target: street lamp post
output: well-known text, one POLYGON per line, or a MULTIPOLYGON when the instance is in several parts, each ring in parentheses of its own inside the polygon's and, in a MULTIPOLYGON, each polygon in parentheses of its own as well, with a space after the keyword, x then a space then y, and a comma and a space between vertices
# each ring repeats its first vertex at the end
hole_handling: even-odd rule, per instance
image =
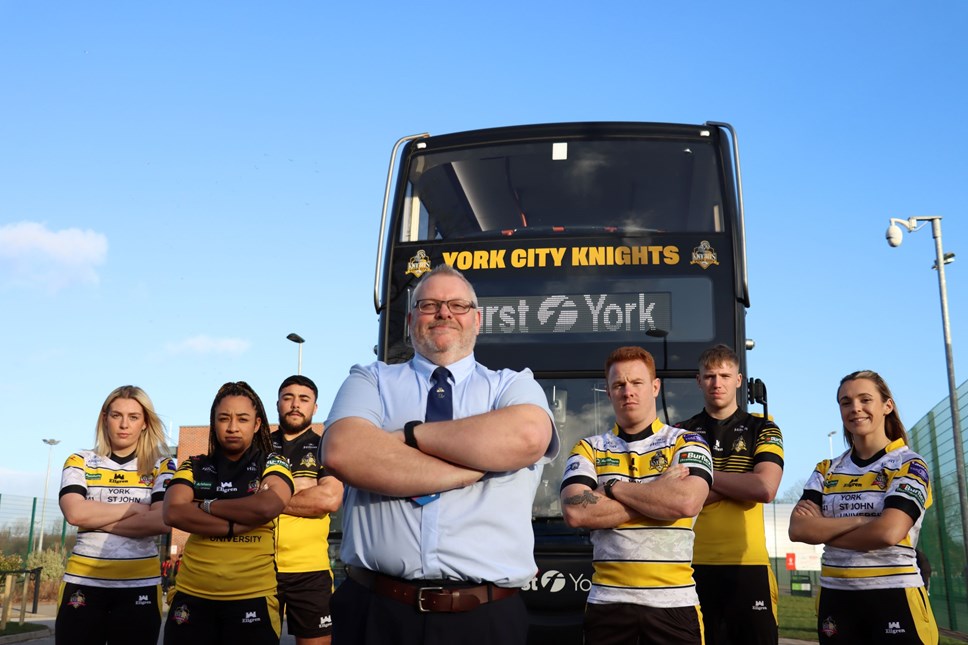
POLYGON ((45 529, 44 527, 46 506, 48 491, 48 487, 51 468, 52 450, 54 446, 61 442, 56 439, 43 439, 42 441, 49 446, 48 453, 48 461, 46 475, 44 485, 44 491, 42 501, 42 508, 40 518, 40 529, 38 545, 38 552, 42 552, 45 529))
POLYGON ((829 457, 832 461, 834 455, 833 448, 833 438, 837 431, 831 431, 827 434, 829 446, 829 457))
POLYGON ((964 450, 962 438, 950 329, 944 265, 954 261, 954 254, 945 254, 942 247, 941 216, 921 216, 906 219, 890 218, 890 224, 886 234, 887 241, 893 247, 899 246, 903 238, 902 227, 911 232, 918 230, 927 222, 931 222, 937 257, 934 267, 938 272, 943 330, 946 357, 950 407, 952 422, 952 430, 956 471, 966 570, 968 570, 968 485, 966 481, 964 450))
POLYGON ((305 341, 301 336, 295 333, 290 333, 287 337, 287 339, 297 344, 298 346, 298 353, 297 374, 301 376, 302 356, 302 346, 305 341))

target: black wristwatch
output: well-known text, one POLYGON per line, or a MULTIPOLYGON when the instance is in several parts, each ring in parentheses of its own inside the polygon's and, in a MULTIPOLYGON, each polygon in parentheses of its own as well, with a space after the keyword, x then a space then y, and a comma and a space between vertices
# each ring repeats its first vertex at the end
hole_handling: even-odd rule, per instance
POLYGON ((614 500, 616 499, 612 490, 613 486, 620 480, 617 478, 613 478, 606 482, 603 486, 603 491, 606 497, 614 500))
POLYGON ((415 449, 419 449, 414 432, 415 427, 422 424, 422 421, 409 421, 404 426, 404 434, 405 444, 410 447, 415 449))

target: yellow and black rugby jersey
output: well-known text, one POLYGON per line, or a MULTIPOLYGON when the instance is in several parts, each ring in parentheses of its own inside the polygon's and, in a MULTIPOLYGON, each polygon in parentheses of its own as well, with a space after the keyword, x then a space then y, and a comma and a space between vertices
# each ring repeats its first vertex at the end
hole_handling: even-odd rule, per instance
POLYGON ((819 504, 825 517, 880 516, 885 508, 896 508, 906 513, 915 521, 908 534, 898 545, 865 552, 825 546, 822 558, 821 587, 848 590, 918 587, 924 585, 916 564, 915 550, 925 510, 933 504, 928 471, 923 459, 899 438, 868 460, 857 460, 849 450, 835 459, 820 462, 806 483, 802 498, 819 504))
MULTIPOLYGON (((671 521, 654 520, 647 518, 610 529, 591 530, 591 538, 594 549, 594 572, 588 603, 630 603, 655 607, 677 607, 698 605, 698 600, 692 575, 693 527, 695 517, 671 521)), ((666 425, 657 419, 650 428, 635 436, 627 435, 616 425, 608 432, 581 440, 574 448, 566 464, 561 488, 578 482, 594 489, 614 478, 646 485, 659 476, 671 465, 683 464, 689 467, 690 475, 700 477, 710 484, 712 480, 712 462, 707 444, 700 435, 666 425)))
MULTIPOLYGON (((330 518, 328 514, 320 518, 299 517, 283 513, 279 516, 276 528, 276 557, 278 572, 293 573, 329 570, 331 565, 328 554, 328 535, 330 527, 330 518)), ((322 438, 309 428, 291 441, 286 441, 284 433, 279 429, 271 435, 274 450, 287 458, 291 466, 294 479, 304 478, 311 479, 314 483, 327 474, 317 458, 322 438)))
MULTIPOLYGON (((176 589, 194 596, 216 600, 238 600, 273 595, 276 588, 273 533, 275 520, 253 530, 230 538, 191 534, 185 546, 176 583, 176 589)), ((255 494, 266 477, 277 476, 293 486, 290 468, 285 458, 274 453, 265 456, 259 451, 252 448, 237 462, 230 462, 220 455, 215 457, 204 455, 195 456, 183 461, 169 485, 187 485, 193 488, 196 502, 208 499, 234 499, 255 494)))
MULTIPOLYGON (((770 563, 765 541, 765 526, 762 504, 726 498, 705 506, 697 519, 695 528, 696 538, 693 563, 703 565, 766 565, 770 563)), ((758 463, 769 461, 777 464, 782 468, 784 464, 782 433, 772 419, 738 410, 727 419, 717 420, 704 411, 676 425, 702 435, 710 446, 715 471, 742 473, 751 472, 758 463)))
MULTIPOLYGON (((159 552, 154 536, 135 538, 116 535, 98 530, 79 530, 76 543, 66 566, 64 580, 71 583, 100 587, 136 587, 160 584, 159 552)), ((63 469, 60 496, 71 493, 83 495, 86 499, 106 503, 136 503, 148 505, 163 500, 165 489, 174 474, 174 461, 169 458, 160 459, 155 465, 151 474, 146 476, 139 475, 137 461, 133 454, 128 458, 104 457, 88 449, 71 455, 66 461, 63 469)))

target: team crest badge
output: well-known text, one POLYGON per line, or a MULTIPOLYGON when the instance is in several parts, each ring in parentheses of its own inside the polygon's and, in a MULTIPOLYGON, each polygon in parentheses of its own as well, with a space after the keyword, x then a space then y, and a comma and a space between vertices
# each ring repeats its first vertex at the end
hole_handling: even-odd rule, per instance
POLYGON ((317 463, 314 456, 310 452, 304 456, 300 462, 300 466, 308 468, 316 467, 317 463))
POLYGON ((747 451, 747 446, 744 437, 739 437, 734 441, 732 445, 732 449, 733 453, 743 453, 747 451))
POLYGON ((174 609, 173 616, 174 621, 179 625, 184 624, 188 622, 190 617, 188 608, 186 604, 183 604, 178 607, 174 609))
POLYGON ((406 274, 411 274, 418 278, 431 270, 431 262, 425 251, 421 249, 417 251, 416 255, 408 260, 406 274))
POLYGON ((888 483, 888 479, 886 473, 882 471, 876 475, 872 483, 878 488, 882 490, 886 490, 888 483))
POLYGON ((68 603, 71 607, 78 608, 86 606, 86 599, 84 593, 79 590, 72 594, 68 603))
POLYGON ((668 468, 669 464, 667 457, 661 452, 656 452, 650 460, 649 465, 652 470, 659 472, 664 472, 668 468))
POLYGON ((823 620, 821 627, 821 631, 828 637, 832 637, 836 635, 838 631, 836 624, 832 617, 828 616, 827 618, 823 620))
POLYGON ((704 240, 697 246, 692 249, 690 265, 698 265, 704 270, 713 265, 719 265, 717 253, 711 246, 708 241, 704 240))

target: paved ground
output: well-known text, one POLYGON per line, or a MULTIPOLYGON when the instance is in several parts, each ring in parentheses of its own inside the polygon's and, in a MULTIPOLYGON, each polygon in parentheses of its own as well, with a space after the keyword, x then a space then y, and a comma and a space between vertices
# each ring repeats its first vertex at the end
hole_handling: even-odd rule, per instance
MULTIPOLYGON (((53 631, 56 608, 53 603, 41 603, 36 614, 27 613, 25 621, 42 624, 49 630, 19 637, 0 637, 0 645, 7 645, 20 642, 29 642, 33 645, 54 645, 53 631)), ((779 645, 808 645, 812 642, 794 639, 780 638, 779 645)), ((288 635, 284 624, 281 645, 295 645, 295 639, 288 635)), ((19 606, 11 614, 11 621, 16 623, 19 619, 19 606)), ((161 645, 163 640, 162 635, 159 635, 158 645, 161 645)))

